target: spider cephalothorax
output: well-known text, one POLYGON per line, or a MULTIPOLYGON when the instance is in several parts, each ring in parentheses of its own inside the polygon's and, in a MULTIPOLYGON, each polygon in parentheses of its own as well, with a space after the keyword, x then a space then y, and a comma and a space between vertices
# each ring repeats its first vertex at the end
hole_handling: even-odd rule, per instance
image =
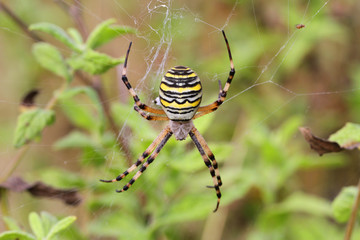
POLYGON ((136 162, 125 171, 114 179, 110 180, 100 180, 104 182, 115 182, 121 180, 140 165, 143 165, 133 177, 121 190, 117 190, 117 192, 122 192, 127 190, 147 168, 155 159, 168 140, 173 135, 178 140, 183 140, 189 135, 198 149, 206 166, 208 167, 213 180, 213 188, 215 189, 218 200, 214 212, 218 209, 221 196, 220 187, 222 183, 217 163, 214 156, 203 137, 195 127, 192 120, 217 110, 220 105, 224 102, 228 90, 235 73, 235 71, 229 45, 223 30, 222 32, 227 48, 231 67, 228 78, 223 89, 219 80, 220 89, 218 99, 211 104, 200 107, 202 96, 202 88, 200 80, 194 71, 187 67, 183 66, 176 66, 167 71, 160 84, 159 99, 162 109, 158 109, 150 107, 142 103, 129 82, 126 75, 127 61, 132 43, 130 43, 125 60, 124 65, 122 79, 126 87, 127 87, 135 102, 134 109, 144 118, 148 120, 168 120, 169 123, 152 143, 138 159, 136 162))

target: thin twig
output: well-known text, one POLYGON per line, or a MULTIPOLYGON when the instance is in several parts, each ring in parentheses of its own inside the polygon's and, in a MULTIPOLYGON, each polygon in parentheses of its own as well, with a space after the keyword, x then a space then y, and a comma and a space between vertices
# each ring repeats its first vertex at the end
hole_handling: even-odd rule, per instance
POLYGON ((346 229, 346 233, 344 239, 345 240, 349 240, 351 239, 352 231, 353 233, 353 228, 357 218, 357 215, 360 203, 360 178, 358 184, 358 189, 355 201, 352 209, 351 216, 347 225, 346 229))
POLYGON ((85 26, 83 19, 81 8, 81 4, 80 0, 74 0, 74 5, 71 6, 69 10, 69 13, 80 32, 83 38, 86 39, 87 35, 88 37, 88 32, 85 26))
POLYGON ((54 2, 60 6, 66 13, 70 15, 77 28, 80 32, 83 38, 86 39, 88 33, 83 20, 81 12, 81 2, 78 0, 74 0, 74 5, 69 6, 69 4, 64 2, 65 1, 58 0, 54 0, 54 2))
POLYGON ((5 170, 5 174, 1 176, 0 181, 0 183, 2 183, 6 181, 12 174, 17 167, 21 161, 21 160, 28 150, 29 149, 29 145, 27 144, 18 150, 15 157, 10 161, 10 166, 6 168, 9 168, 9 170, 5 170))

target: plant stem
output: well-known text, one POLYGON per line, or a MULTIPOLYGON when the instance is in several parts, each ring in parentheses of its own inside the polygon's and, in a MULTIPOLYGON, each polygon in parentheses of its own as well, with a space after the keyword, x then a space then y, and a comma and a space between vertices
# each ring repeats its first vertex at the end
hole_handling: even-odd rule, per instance
POLYGON ((60 6, 66 13, 70 15, 73 20, 73 21, 77 26, 77 27, 81 34, 84 40, 87 36, 87 30, 84 23, 81 12, 81 4, 80 0, 76 0, 72 1, 75 3, 73 5, 69 6, 69 3, 67 3, 61 0, 54 0, 54 2, 60 6))
MULTIPOLYGON (((1 189, 0 190, 0 196, 1 206, 1 210, 2 216, 9 216, 9 206, 7 198, 7 189, 3 188, 1 189)), ((6 227, 6 224, 5 225, 6 227)))
POLYGON ((19 150, 18 151, 14 159, 11 160, 11 164, 13 164, 8 168, 10 168, 0 179, 0 183, 2 183, 6 181, 12 174, 19 164, 22 158, 28 150, 29 149, 29 145, 25 145, 19 150))
POLYGON ((354 204, 352 209, 351 216, 347 225, 346 229, 346 233, 344 239, 345 240, 350 240, 353 230, 354 225, 356 221, 358 211, 360 203, 360 178, 358 184, 358 189, 354 204))

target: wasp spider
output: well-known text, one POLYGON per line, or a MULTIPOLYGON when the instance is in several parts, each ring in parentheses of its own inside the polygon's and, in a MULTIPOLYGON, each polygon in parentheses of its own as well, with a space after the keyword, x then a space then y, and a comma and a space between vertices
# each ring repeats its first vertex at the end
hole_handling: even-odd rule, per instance
POLYGON ((114 179, 110 180, 100 180, 103 182, 114 182, 119 181, 142 164, 140 168, 130 181, 120 190, 116 192, 122 192, 128 190, 132 185, 155 159, 168 140, 173 135, 178 140, 184 140, 189 135, 195 144, 202 157, 205 164, 209 169, 214 185, 210 187, 215 189, 217 197, 217 204, 214 212, 218 209, 220 202, 221 194, 220 187, 222 184, 217 162, 214 156, 203 137, 195 127, 192 120, 217 110, 219 106, 223 103, 225 99, 232 80, 234 76, 235 71, 230 49, 225 33, 222 31, 223 36, 226 44, 230 62, 231 71, 223 89, 219 80, 220 89, 218 99, 211 104, 199 107, 202 97, 202 88, 200 80, 196 73, 188 67, 182 66, 176 66, 167 71, 160 84, 159 99, 162 109, 156 109, 148 106, 141 102, 138 96, 130 84, 126 74, 128 57, 132 43, 130 43, 125 60, 122 75, 122 80, 132 96, 135 102, 134 109, 144 118, 148 120, 169 120, 169 123, 158 136, 132 166, 114 179))

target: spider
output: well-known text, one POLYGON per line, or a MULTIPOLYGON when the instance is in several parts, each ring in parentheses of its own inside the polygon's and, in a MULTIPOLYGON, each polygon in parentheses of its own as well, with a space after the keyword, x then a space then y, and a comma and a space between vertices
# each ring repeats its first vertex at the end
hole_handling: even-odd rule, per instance
POLYGON ((136 162, 125 171, 114 179, 110 180, 99 180, 103 182, 116 182, 121 180, 142 164, 140 168, 128 183, 120 190, 115 191, 122 192, 128 190, 154 160, 172 135, 178 140, 185 140, 188 134, 195 144, 210 172, 214 185, 209 187, 215 189, 217 197, 217 203, 214 212, 216 212, 219 206, 221 197, 220 187, 222 184, 217 162, 214 155, 211 151, 202 135, 195 127, 192 120, 210 113, 218 109, 225 99, 235 72, 234 66, 228 41, 224 31, 222 32, 226 45, 230 62, 231 70, 223 89, 219 79, 219 86, 220 88, 217 100, 210 104, 205 106, 200 106, 202 95, 202 86, 199 78, 195 72, 188 67, 182 66, 176 66, 167 71, 160 84, 159 95, 159 101, 163 109, 158 109, 150 107, 141 102, 138 96, 127 79, 127 63, 132 43, 130 41, 125 60, 122 75, 122 80, 129 91, 135 102, 134 108, 144 119, 157 121, 160 120, 167 120, 170 122, 137 160, 136 162))

